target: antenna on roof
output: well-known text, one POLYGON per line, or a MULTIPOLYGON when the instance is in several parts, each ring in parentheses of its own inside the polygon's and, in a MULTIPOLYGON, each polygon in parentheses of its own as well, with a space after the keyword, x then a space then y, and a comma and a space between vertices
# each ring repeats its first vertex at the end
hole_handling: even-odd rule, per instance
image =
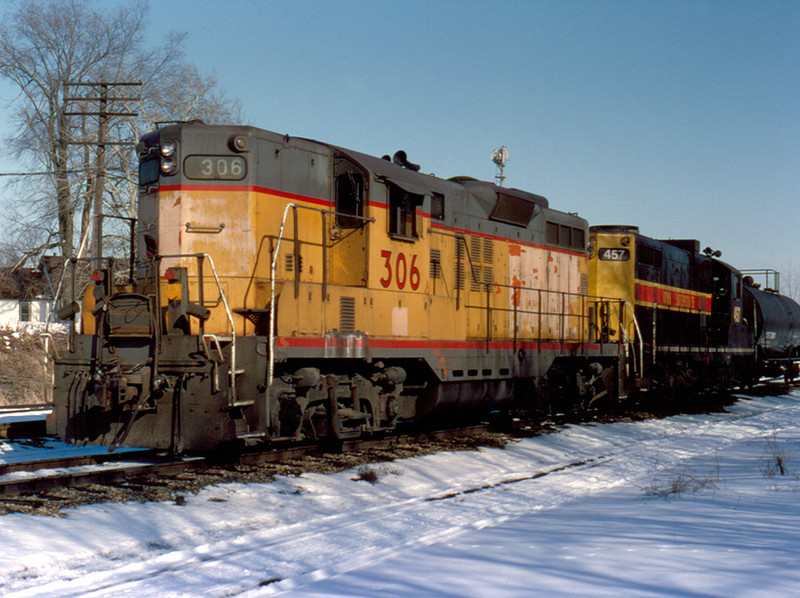
POLYGON ((491 154, 491 160, 497 165, 497 171, 495 177, 497 184, 502 187, 504 179, 505 179, 504 170, 505 165, 509 159, 509 154, 504 144, 502 146, 493 150, 491 154))

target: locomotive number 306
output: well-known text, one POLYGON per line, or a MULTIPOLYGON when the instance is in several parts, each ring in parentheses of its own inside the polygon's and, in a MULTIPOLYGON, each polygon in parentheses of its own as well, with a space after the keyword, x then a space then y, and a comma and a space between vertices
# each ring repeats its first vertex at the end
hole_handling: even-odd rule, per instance
POLYGON ((196 179, 217 180, 242 180, 246 174, 246 162, 242 157, 236 156, 216 156, 194 155, 187 157, 185 164, 185 173, 188 178, 196 179))
POLYGON ((407 284, 413 290, 417 290, 420 285, 420 272, 416 265, 417 255, 410 255, 410 262, 403 252, 398 252, 393 260, 393 252, 388 250, 381 250, 381 257, 384 258, 385 275, 380 280, 380 284, 386 289, 394 282, 397 288, 403 290, 407 284))

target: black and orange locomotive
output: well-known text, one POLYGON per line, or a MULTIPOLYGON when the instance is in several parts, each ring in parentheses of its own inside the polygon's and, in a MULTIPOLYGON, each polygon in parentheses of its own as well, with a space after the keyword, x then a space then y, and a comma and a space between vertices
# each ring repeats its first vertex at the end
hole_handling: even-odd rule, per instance
POLYGON ((642 236, 636 226, 592 226, 590 236, 590 255, 592 291, 620 297, 632 307, 635 318, 623 323, 616 320, 610 324, 621 334, 635 339, 638 377, 637 384, 640 388, 701 389, 722 389, 751 384, 761 377, 782 375, 790 380, 796 376, 800 338, 800 306, 791 299, 769 290, 761 290, 753 279, 718 259, 719 253, 707 248, 702 251, 697 240, 658 240, 642 236))

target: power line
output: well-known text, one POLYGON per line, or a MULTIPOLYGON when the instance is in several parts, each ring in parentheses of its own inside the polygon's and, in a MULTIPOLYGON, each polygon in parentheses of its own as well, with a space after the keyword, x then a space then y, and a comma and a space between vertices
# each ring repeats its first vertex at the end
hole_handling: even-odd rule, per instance
POLYGON ((80 170, 52 171, 30 172, 0 172, 0 176, 39 176, 46 175, 69 174, 79 174, 89 172, 89 171, 85 169, 80 170))
POLYGON ((126 108, 118 108, 118 102, 139 102, 139 97, 127 97, 112 94, 112 90, 119 87, 141 87, 141 82, 111 82, 105 81, 79 82, 64 82, 64 100, 62 111, 63 116, 98 116, 98 132, 96 142, 92 144, 96 147, 96 166, 94 183, 93 220, 94 236, 92 246, 92 255, 98 259, 102 253, 102 206, 105 189, 105 154, 107 146, 122 143, 110 141, 106 138, 111 120, 115 117, 134 117, 139 114, 126 108), (89 88, 84 96, 74 96, 68 92, 71 87, 89 88), (80 109, 70 109, 75 102, 80 109), (90 104, 94 109, 86 107, 90 104))

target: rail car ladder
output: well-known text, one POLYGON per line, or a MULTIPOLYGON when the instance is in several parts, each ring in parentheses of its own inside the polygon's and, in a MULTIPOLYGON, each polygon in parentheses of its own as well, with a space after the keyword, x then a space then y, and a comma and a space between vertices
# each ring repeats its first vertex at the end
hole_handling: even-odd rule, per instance
POLYGON ((204 351, 213 364, 213 392, 221 392, 223 388, 220 382, 219 370, 225 368, 225 375, 230 391, 228 406, 230 408, 244 407, 253 405, 254 400, 240 400, 237 395, 236 378, 244 374, 246 370, 236 368, 235 349, 235 334, 229 335, 204 334, 201 338, 204 351), (224 350, 226 346, 230 346, 230 359, 226 359, 224 350))

